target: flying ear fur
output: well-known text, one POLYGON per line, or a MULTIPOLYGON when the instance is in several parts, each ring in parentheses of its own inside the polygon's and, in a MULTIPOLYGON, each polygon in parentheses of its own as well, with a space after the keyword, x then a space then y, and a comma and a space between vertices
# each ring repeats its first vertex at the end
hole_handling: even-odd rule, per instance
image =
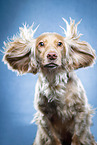
POLYGON ((30 73, 28 72, 33 73, 35 74, 36 72, 37 74, 38 68, 35 58, 35 39, 34 41, 33 36, 35 32, 38 27, 33 31, 32 29, 33 25, 32 26, 28 28, 28 26, 24 25, 24 28, 19 28, 20 31, 19 36, 14 36, 12 40, 6 43, 4 42, 5 47, 4 50, 5 50, 3 59, 4 63, 8 65, 8 68, 14 71, 17 71, 19 74, 30 73))
POLYGON ((86 67, 91 65, 93 64, 96 57, 95 52, 92 48, 88 43, 84 41, 80 41, 79 39, 82 34, 78 34, 77 31, 77 27, 80 22, 79 21, 76 25, 75 22, 75 21, 70 18, 70 26, 67 21, 63 18, 63 19, 66 23, 67 28, 67 32, 64 28, 60 27, 63 29, 66 36, 64 39, 65 42, 68 49, 68 54, 67 58, 68 58, 67 60, 68 66, 70 70, 73 69, 77 69, 82 67, 86 67))

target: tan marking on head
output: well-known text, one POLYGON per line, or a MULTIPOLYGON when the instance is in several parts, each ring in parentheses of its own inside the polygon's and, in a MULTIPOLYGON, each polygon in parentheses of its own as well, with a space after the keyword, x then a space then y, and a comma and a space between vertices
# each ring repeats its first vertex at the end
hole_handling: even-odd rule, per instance
POLYGON ((47 33, 40 35, 36 40, 36 56, 39 60, 40 62, 41 60, 41 64, 44 65, 51 63, 54 63, 60 66, 61 66, 62 52, 65 46, 64 41, 64 37, 61 36, 61 35, 54 33, 47 33))

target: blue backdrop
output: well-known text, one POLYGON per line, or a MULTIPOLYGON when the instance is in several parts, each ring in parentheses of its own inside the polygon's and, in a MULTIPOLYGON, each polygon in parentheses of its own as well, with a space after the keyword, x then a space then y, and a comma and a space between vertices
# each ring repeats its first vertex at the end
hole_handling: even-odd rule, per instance
MULTIPOLYGON (((56 32, 63 35, 63 30, 58 26, 60 25, 64 27, 65 25, 61 18, 63 17, 69 21, 69 17, 76 20, 77 23, 81 18, 82 21, 78 28, 79 31, 84 34, 81 39, 89 42, 96 51, 97 45, 97 0, 0 0, 0 49, 2 49, 3 43, 7 38, 8 35, 10 37, 17 33, 19 26, 23 26, 21 25, 26 22, 30 25, 34 22, 36 27, 39 23, 40 25, 34 37, 40 36, 39 35, 44 32, 56 32)), ((30 122, 32 119, 35 112, 33 104, 34 96, 34 91, 36 82, 38 75, 27 74, 27 75, 17 77, 16 73, 14 73, 6 68, 8 67, 2 63, 2 59, 3 55, 0 52, 0 145, 31 145, 34 139, 36 132, 36 128, 35 124, 31 125, 30 122)), ((80 78, 84 86, 90 104, 95 108, 97 107, 97 63, 92 68, 80 69, 77 72, 77 74, 80 78)), ((97 142, 97 112, 93 119, 94 126, 91 129, 91 130, 95 137, 97 142)))

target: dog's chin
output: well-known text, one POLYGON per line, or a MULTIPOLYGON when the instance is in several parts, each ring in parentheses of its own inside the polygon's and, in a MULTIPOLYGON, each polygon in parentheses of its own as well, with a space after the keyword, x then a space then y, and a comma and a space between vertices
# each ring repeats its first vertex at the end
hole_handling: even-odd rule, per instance
POLYGON ((44 68, 51 69, 55 69, 59 67, 59 65, 54 63, 49 63, 45 65, 44 64, 44 68))

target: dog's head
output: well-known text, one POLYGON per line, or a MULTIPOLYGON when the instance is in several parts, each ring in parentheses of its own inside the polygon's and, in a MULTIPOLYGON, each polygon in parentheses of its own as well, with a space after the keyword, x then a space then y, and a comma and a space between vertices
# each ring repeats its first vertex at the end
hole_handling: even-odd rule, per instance
POLYGON ((8 49, 5 49, 5 54, 3 58, 3 61, 8 64, 9 68, 10 68, 17 71, 21 74, 29 72, 36 74, 38 70, 43 69, 53 69, 64 68, 68 70, 69 71, 83 67, 90 66, 94 61, 95 57, 95 53, 91 46, 86 42, 84 41, 79 41, 80 35, 77 34, 77 28, 78 22, 76 25, 73 20, 70 19, 70 24, 64 19, 62 19, 66 22, 67 28, 67 32, 63 27, 66 37, 64 37, 58 34, 54 33, 44 33, 37 38, 35 39, 33 39, 33 34, 34 34, 36 30, 33 31, 31 26, 29 28, 24 25, 24 28, 20 28, 20 34, 18 37, 14 37, 13 40, 7 43, 5 43, 5 47, 8 49))

